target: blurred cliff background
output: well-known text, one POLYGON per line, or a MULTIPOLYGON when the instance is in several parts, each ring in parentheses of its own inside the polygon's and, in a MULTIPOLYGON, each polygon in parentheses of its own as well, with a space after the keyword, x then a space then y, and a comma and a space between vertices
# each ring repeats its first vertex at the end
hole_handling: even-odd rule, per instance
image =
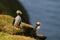
POLYGON ((35 25, 36 21, 39 21, 39 19, 42 23, 40 30, 39 29, 38 33, 41 33, 47 36, 47 40, 60 40, 60 0, 19 0, 24 6, 26 9, 29 15, 30 19, 30 23, 33 25, 35 25))

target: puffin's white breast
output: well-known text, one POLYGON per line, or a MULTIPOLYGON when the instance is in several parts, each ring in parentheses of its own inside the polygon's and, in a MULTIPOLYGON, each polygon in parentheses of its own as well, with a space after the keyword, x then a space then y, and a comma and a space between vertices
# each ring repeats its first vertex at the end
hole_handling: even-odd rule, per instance
POLYGON ((21 17, 19 15, 15 18, 15 22, 14 25, 18 25, 20 22, 21 21, 21 17))

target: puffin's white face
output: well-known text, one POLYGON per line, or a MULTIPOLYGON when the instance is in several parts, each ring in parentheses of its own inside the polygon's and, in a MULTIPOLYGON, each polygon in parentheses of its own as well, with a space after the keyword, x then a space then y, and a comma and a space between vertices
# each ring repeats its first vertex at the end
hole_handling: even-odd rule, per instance
POLYGON ((23 13, 19 10, 17 10, 16 13, 19 14, 20 13, 21 14, 23 13))
POLYGON ((40 24, 40 22, 37 22, 37 24, 40 24))

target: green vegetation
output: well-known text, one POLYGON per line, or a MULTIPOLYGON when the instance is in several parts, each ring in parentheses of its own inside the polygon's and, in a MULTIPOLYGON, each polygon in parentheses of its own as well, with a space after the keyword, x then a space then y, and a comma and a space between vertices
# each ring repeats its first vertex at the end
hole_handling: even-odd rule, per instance
POLYGON ((15 35, 10 35, 13 34, 21 33, 22 31, 19 27, 18 30, 16 28, 18 27, 12 26, 12 22, 14 18, 8 15, 0 15, 0 40, 36 40, 33 38, 23 36, 15 35))
POLYGON ((12 17, 8 15, 0 15, 0 20, 3 24, 7 25, 11 25, 11 24, 13 21, 13 17, 12 17))
POLYGON ((11 35, 6 33, 0 32, 0 40, 36 40, 33 38, 23 36, 13 35, 11 35))

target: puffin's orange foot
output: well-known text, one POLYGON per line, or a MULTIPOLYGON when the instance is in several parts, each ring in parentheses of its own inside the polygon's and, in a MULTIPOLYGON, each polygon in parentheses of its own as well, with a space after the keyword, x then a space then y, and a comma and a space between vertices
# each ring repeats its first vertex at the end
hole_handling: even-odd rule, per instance
POLYGON ((19 28, 17 27, 14 28, 17 30, 19 30, 19 28))

